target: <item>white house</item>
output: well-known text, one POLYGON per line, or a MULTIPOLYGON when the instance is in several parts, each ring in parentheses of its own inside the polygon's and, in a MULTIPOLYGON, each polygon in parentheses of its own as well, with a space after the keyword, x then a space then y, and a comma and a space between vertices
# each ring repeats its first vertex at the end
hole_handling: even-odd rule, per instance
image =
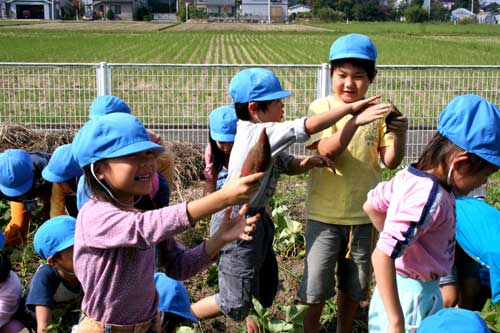
POLYGON ((44 19, 48 20, 52 18, 52 6, 53 2, 50 0, 6 0, 0 5, 2 9, 0 13, 6 17, 20 19, 44 19))
POLYGON ((293 14, 298 14, 302 13, 309 12, 311 11, 311 7, 309 5, 301 4, 298 4, 288 7, 288 14, 289 16, 293 14))
POLYGON ((241 9, 241 14, 245 20, 246 19, 259 21, 263 21, 267 22, 270 16, 272 22, 283 22, 287 21, 288 0, 242 0, 241 9))
POLYGON ((234 16, 236 12, 236 7, 235 0, 194 0, 194 5, 198 8, 202 8, 206 9, 209 14, 213 14, 217 16, 224 16, 222 15, 230 16, 234 16))

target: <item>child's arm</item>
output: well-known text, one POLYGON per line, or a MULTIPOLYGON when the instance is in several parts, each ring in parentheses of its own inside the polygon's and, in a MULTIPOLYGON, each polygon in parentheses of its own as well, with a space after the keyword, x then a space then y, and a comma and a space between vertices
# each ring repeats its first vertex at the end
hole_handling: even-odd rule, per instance
POLYGON ((383 213, 376 210, 374 208, 367 200, 363 205, 363 209, 368 216, 372 222, 372 223, 379 233, 383 229, 386 216, 386 213, 383 213))
POLYGON ((345 125, 330 137, 319 141, 317 145, 317 149, 320 154, 328 157, 333 160, 346 149, 359 126, 365 125, 378 119, 383 119, 391 104, 385 103, 383 104, 377 104, 371 106, 362 112, 355 115, 345 123, 345 125))
POLYGON ((254 193, 259 189, 260 185, 259 180, 266 174, 262 172, 243 177, 233 179, 226 183, 222 189, 200 199, 193 201, 187 203, 187 213, 190 221, 193 222, 197 221, 225 208, 233 205, 246 203, 250 201, 254 193))
POLYGON ((406 136, 408 128, 408 119, 403 115, 392 120, 387 128, 390 132, 394 134, 394 140, 392 146, 382 147, 379 153, 382 161, 387 168, 393 169, 397 168, 403 160, 405 154, 406 144, 406 136))
MULTIPOLYGON (((331 126, 348 114, 357 114, 362 111, 373 102, 381 96, 374 96, 352 103, 346 104, 336 107, 332 108, 330 111, 310 116, 305 120, 305 130, 308 135, 311 135, 320 132, 325 129, 331 126)), ((386 111, 389 105, 389 104, 381 104, 385 106, 386 111)))
POLYGON ((376 248, 372 255, 372 262, 377 285, 388 319, 388 327, 387 332, 396 333, 404 333, 404 318, 398 295, 396 280, 395 264, 393 259, 377 248, 376 248))
POLYGON ((255 229, 255 224, 260 218, 259 213, 255 216, 245 219, 245 215, 248 210, 248 206, 246 203, 239 211, 235 217, 231 218, 231 208, 227 208, 225 211, 224 218, 218 229, 205 243, 205 250, 208 256, 212 259, 214 259, 225 244, 237 240, 243 240, 248 241, 254 239, 248 234, 255 229))
POLYGON ((45 329, 51 324, 52 320, 51 314, 51 310, 50 308, 45 306, 38 305, 36 306, 35 307, 35 311, 37 326, 37 333, 45 333, 45 329))
POLYGON ((319 155, 311 156, 295 158, 288 164, 288 168, 286 174, 291 175, 296 175, 304 173, 315 167, 327 167, 334 170, 334 165, 332 161, 327 157, 319 155))

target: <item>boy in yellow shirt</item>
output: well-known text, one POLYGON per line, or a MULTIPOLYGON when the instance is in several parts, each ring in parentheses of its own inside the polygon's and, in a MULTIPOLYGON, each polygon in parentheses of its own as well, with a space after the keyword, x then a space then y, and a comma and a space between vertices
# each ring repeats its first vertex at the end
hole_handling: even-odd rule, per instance
MULTIPOLYGON (((393 169, 400 164, 404 156, 408 123, 404 116, 397 117, 386 125, 382 116, 367 124, 359 126, 352 115, 347 115, 332 126, 312 136, 306 143, 308 148, 315 150, 314 154, 320 154, 328 157, 335 163, 335 170, 324 168, 311 169, 306 207, 308 219, 306 229, 306 253, 304 273, 298 296, 301 301, 309 305, 304 322, 304 332, 319 332, 321 314, 326 301, 335 295, 335 274, 337 278, 337 305, 338 309, 337 324, 337 332, 352 332, 352 324, 361 300, 366 299, 370 280, 371 235, 372 231, 371 223, 362 208, 367 192, 381 180, 381 170, 379 164, 379 158, 386 167, 393 169)), ((316 115, 328 111, 333 107, 362 100, 377 73, 375 66, 377 51, 369 37, 358 34, 350 34, 337 39, 332 45, 329 58, 332 83, 332 95, 316 100, 310 106, 310 114, 316 115)))

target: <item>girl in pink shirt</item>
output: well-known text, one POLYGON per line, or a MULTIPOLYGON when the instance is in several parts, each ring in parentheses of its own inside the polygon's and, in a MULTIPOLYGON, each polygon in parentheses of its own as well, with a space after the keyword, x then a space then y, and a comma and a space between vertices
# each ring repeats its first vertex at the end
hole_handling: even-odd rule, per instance
POLYGON ((476 95, 463 95, 452 100, 439 117, 438 131, 425 148, 418 162, 401 171, 390 181, 380 183, 377 187, 368 193, 368 199, 363 208, 381 234, 372 256, 372 261, 377 285, 370 304, 369 317, 369 332, 414 332, 424 318, 438 311, 443 306, 438 279, 450 271, 454 260, 455 244, 455 195, 465 195, 485 182, 488 176, 500 167, 500 111, 497 106, 476 95))
MULTIPOLYGON (((118 331, 133 331, 139 333, 158 333, 161 329, 162 314, 157 314, 158 295, 153 281, 154 265, 154 245, 190 227, 198 220, 231 205, 248 202, 259 185, 258 180, 264 175, 260 173, 230 181, 224 189, 201 199, 145 212, 133 207, 136 203, 151 192, 153 176, 156 172, 156 157, 164 148, 152 142, 143 126, 136 117, 125 113, 112 113, 88 121, 76 135, 72 145, 73 154, 84 173, 87 184, 92 196, 79 211, 75 231, 74 258, 74 269, 84 291, 82 306, 84 316, 78 327, 77 333, 99 333, 118 331)), ((181 278, 192 274, 207 262, 217 256, 219 251, 226 243, 237 239, 250 240, 248 233, 254 230, 257 217, 243 219, 247 209, 246 205, 233 219, 226 210, 223 230, 193 249, 190 256, 185 256, 174 264, 181 278)))

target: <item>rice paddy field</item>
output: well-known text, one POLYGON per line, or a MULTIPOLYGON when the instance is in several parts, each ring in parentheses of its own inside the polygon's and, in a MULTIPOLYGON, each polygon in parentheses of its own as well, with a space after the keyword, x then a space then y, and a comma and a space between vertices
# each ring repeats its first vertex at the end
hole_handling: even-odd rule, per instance
POLYGON ((311 24, 268 25, 192 23, 180 24, 141 22, 59 22, 52 23, 38 22, 0 21, 0 59, 4 62, 95 62, 136 63, 190 63, 213 64, 319 64, 327 61, 328 50, 333 40, 343 34, 353 32, 365 33, 372 37, 379 51, 378 64, 391 65, 401 64, 426 65, 500 65, 500 25, 405 24, 397 23, 311 24))

